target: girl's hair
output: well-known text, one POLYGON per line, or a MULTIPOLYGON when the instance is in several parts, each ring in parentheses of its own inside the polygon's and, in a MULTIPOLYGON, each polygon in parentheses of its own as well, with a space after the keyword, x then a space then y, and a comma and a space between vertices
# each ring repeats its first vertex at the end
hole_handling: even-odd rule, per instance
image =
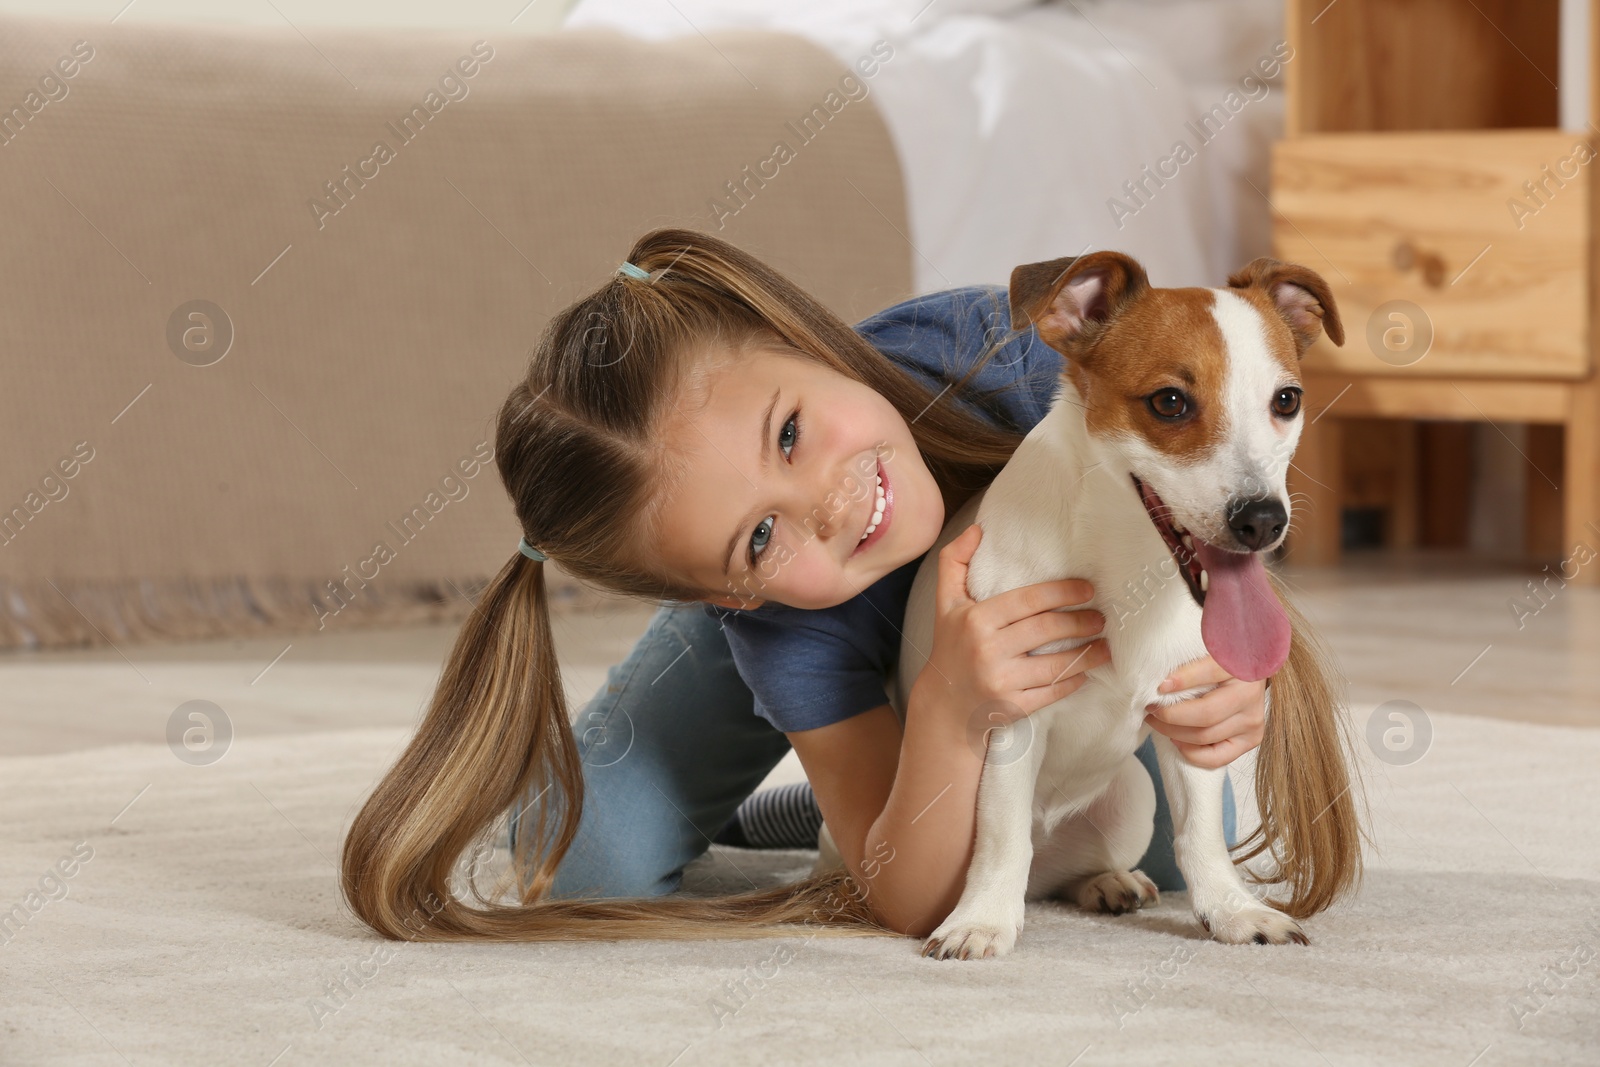
POLYGON ((1371 843, 1363 781, 1353 771, 1355 747, 1348 719, 1339 713, 1338 673, 1328 650, 1290 598, 1286 582, 1269 569, 1269 579, 1292 624, 1289 656, 1272 681, 1270 711, 1257 755, 1254 781, 1259 824, 1235 847, 1234 863, 1241 866, 1258 856, 1266 855, 1263 873, 1245 867, 1245 880, 1256 885, 1278 885, 1289 894, 1264 901, 1298 919, 1319 913, 1359 887, 1364 871, 1362 841, 1371 843))
MULTIPOLYGON (((680 399, 695 393, 711 361, 769 346, 791 351, 878 391, 904 416, 923 460, 945 495, 947 515, 994 478, 1026 434, 1014 425, 1000 427, 948 401, 906 372, 815 299, 751 255, 699 231, 670 228, 644 234, 627 256, 649 279, 619 275, 553 317, 497 417, 496 462, 526 539, 582 582, 643 601, 693 601, 716 595, 670 573, 653 555, 660 507, 680 473, 664 447, 662 429, 680 399)), ((796 922, 842 935, 885 933, 854 877, 844 872, 721 898, 546 899, 581 819, 583 778, 552 637, 543 565, 514 550, 463 623, 419 729, 359 812, 343 845, 341 885, 356 915, 383 936, 416 940, 547 940, 793 936, 796 922), (550 794, 559 804, 523 811, 511 862, 519 903, 504 903, 502 881, 486 897, 473 878, 456 876, 457 862, 475 845, 475 858, 507 809, 520 798, 550 794), (551 806, 561 809, 553 826, 546 817, 551 806)), ((972 395, 967 382, 1000 348, 992 343, 950 392, 993 412, 992 399, 972 395)))

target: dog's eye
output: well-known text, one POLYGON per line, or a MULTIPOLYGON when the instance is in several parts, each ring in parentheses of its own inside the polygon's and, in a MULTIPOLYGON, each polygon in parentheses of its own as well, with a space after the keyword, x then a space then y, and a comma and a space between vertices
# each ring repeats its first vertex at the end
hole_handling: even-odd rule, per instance
POLYGON ((1166 419, 1176 419, 1186 414, 1189 409, 1188 398, 1180 391, 1174 388, 1165 388, 1152 394, 1146 398, 1150 410, 1159 417, 1166 419))
POLYGON ((1287 418, 1293 417, 1300 411, 1302 388, 1290 386, 1280 389, 1274 398, 1273 405, 1273 413, 1280 417, 1287 418))

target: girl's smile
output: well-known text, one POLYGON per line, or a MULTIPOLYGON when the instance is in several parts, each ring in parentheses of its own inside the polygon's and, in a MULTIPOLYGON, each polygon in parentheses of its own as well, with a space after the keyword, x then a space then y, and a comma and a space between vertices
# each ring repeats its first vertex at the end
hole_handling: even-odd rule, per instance
POLYGON ((869 518, 866 529, 852 553, 853 558, 881 541, 890 523, 893 510, 894 498, 892 486, 887 479, 881 458, 877 465, 877 471, 875 476, 876 488, 874 495, 873 513, 869 518))
POLYGON ((900 412, 879 393, 815 361, 777 349, 765 348, 715 363, 668 417, 667 485, 657 510, 658 549, 666 565, 704 589, 722 591, 703 599, 730 608, 753 608, 768 600, 808 610, 839 605, 931 548, 945 520, 944 500, 900 412))

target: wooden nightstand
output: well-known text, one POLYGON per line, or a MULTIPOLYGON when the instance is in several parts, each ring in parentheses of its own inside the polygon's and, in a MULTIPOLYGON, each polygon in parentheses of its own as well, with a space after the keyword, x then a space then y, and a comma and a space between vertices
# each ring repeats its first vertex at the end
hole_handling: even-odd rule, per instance
MULTIPOLYGON (((1558 128, 1559 0, 1289 0, 1286 137, 1272 148, 1275 256, 1317 268, 1331 284, 1348 335, 1343 349, 1321 339, 1304 359, 1307 423, 1289 480, 1298 505, 1288 549, 1299 562, 1326 563, 1340 557, 1341 510, 1352 498, 1351 467, 1387 464, 1388 544, 1407 548, 1462 488, 1461 421, 1528 422, 1527 545, 1535 558, 1563 561, 1563 578, 1600 585, 1600 388, 1592 356, 1597 276, 1592 223, 1600 162, 1593 135, 1558 128), (1373 419, 1393 420, 1376 450, 1373 419)), ((1596 55, 1600 0, 1590 0, 1589 55, 1596 55)), ((1589 116, 1600 116, 1600 102, 1591 77, 1589 116)))

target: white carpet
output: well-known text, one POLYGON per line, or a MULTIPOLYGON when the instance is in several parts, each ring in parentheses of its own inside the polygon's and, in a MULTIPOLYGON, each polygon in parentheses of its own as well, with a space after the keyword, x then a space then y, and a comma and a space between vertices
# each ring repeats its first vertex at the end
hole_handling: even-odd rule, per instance
MULTIPOLYGON (((916 940, 865 939, 475 946, 383 943, 348 915, 337 896, 333 860, 353 808, 405 737, 393 728, 238 738, 218 764, 183 765, 165 746, 136 745, 0 760, 0 915, 21 903, 27 921, 0 932, 0 1064, 43 1063, 379 1063, 614 1064, 859 1063, 882 1064, 1421 1064, 1594 1063, 1600 1046, 1600 799, 1594 786, 1600 732, 1434 714, 1431 751, 1409 767, 1368 766, 1378 853, 1358 898, 1307 923, 1311 947, 1223 946, 1203 939, 1181 895, 1165 894, 1157 909, 1121 918, 1087 916, 1060 905, 1032 905, 1018 950, 1005 959, 967 963, 921 959, 916 940), (339 1002, 326 989, 348 970, 368 975, 339 1002), (76 850, 91 857, 59 884, 48 873, 76 850)), ((689 869, 694 891, 784 880, 805 873, 813 854, 716 849, 689 869)))

